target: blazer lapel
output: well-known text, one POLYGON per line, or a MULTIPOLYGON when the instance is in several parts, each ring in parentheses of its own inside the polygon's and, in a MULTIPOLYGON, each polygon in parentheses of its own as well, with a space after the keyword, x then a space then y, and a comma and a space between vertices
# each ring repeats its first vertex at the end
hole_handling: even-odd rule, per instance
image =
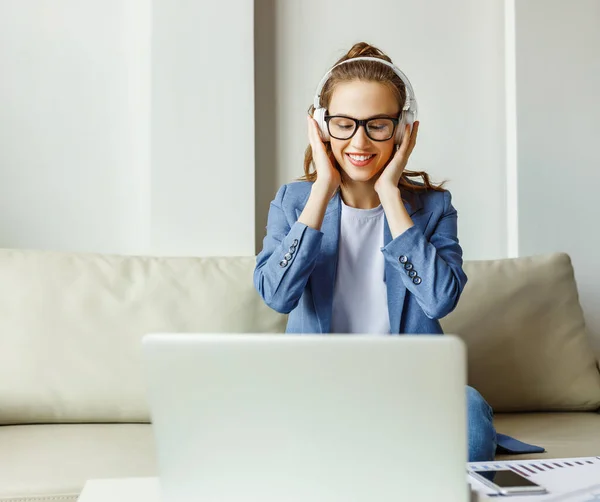
MULTIPOLYGON (((334 288, 337 269, 341 216, 341 198, 338 190, 328 204, 321 229, 323 235, 320 252, 313 271, 309 279, 315 310, 322 333, 330 333, 334 288)), ((390 327, 392 333, 400 333, 400 324, 406 293, 406 288, 403 284, 399 269, 393 267, 386 262, 384 268, 384 280, 387 286, 387 292, 390 327)), ((415 225, 424 232, 430 220, 432 213, 422 211, 423 207, 420 196, 416 194, 411 194, 405 198, 404 204, 415 225)), ((392 238, 387 220, 384 216, 384 246, 391 242, 392 238)), ((296 218, 301 214, 304 205, 300 208, 296 208, 296 218)))
MULTIPOLYGON (((309 280, 311 288, 315 310, 322 333, 329 333, 331 324, 333 296, 338 257, 338 245, 340 232, 341 214, 341 198, 338 190, 328 204, 321 229, 323 235, 320 252, 309 280)), ((301 214, 301 209, 296 209, 297 217, 301 214)))

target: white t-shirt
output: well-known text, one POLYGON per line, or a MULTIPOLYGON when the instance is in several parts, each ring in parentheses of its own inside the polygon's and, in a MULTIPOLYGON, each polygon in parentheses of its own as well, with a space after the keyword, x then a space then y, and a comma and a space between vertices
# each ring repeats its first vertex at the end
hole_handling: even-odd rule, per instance
POLYGON ((390 328, 386 284, 384 280, 384 259, 382 251, 384 230, 384 213, 382 205, 372 209, 358 209, 345 205, 342 200, 341 225, 340 229, 338 263, 334 289, 331 333, 382 334, 390 334, 390 328))

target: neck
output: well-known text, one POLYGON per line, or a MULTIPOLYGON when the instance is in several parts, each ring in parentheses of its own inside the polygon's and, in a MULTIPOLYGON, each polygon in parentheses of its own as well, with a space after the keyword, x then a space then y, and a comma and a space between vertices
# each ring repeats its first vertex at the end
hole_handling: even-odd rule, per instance
POLYGON ((340 187, 341 196, 344 203, 348 206, 360 209, 371 209, 379 206, 381 202, 378 195, 374 189, 374 181, 360 182, 349 180, 344 180, 340 187))

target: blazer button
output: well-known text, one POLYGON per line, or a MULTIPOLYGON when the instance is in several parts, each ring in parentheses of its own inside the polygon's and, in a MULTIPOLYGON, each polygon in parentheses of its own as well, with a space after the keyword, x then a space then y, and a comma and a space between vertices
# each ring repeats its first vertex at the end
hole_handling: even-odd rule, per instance
POLYGON ((292 256, 292 254, 288 253, 287 252, 284 256, 284 259, 287 261, 291 260, 292 256))
POLYGON ((404 264, 408 262, 408 258, 405 256, 403 255, 399 257, 399 262, 404 264))
POLYGON ((289 253, 294 254, 296 250, 296 247, 292 246, 290 246, 289 251, 289 253))
POLYGON ((293 245, 294 247, 298 245, 298 240, 296 239, 294 239, 292 243, 292 247, 293 245))
POLYGON ((421 284, 422 280, 420 277, 417 276, 413 278, 413 282, 416 286, 417 285, 421 284))
POLYGON ((404 264, 404 268, 407 270, 412 270, 413 268, 413 264, 409 262, 404 264))
POLYGON ((410 278, 413 278, 417 276, 417 271, 415 270, 412 270, 408 271, 408 274, 410 278))
POLYGON ((280 267, 283 268, 287 266, 288 265, 288 261, 284 259, 283 260, 279 262, 280 267))

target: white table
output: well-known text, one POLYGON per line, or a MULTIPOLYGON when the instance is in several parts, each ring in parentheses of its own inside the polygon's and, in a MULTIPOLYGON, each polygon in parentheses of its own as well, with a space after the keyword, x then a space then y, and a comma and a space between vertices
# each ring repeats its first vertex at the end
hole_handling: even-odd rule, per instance
MULTIPOLYGON (((146 478, 95 479, 87 481, 77 502, 160 502, 159 497, 159 482, 157 477, 148 477, 146 478)), ((482 494, 475 498, 479 502, 483 502, 491 499, 482 494)))

